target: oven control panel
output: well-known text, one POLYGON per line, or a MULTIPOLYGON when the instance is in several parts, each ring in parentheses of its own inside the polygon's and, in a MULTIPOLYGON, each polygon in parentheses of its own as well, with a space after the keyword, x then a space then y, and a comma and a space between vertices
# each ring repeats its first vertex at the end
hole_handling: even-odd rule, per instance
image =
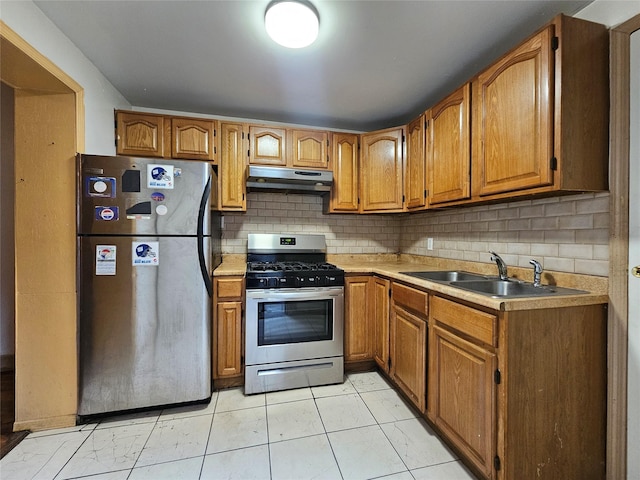
POLYGON ((344 272, 333 274, 307 275, 290 275, 278 276, 254 274, 246 276, 246 289, 252 289, 281 288, 299 288, 316 287, 339 286, 344 286, 344 272))

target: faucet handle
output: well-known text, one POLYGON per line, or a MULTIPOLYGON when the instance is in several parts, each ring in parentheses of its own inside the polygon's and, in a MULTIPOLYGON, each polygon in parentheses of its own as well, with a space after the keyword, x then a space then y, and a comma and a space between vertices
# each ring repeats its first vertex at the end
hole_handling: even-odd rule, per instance
POLYGON ((541 263, 533 259, 528 262, 534 267, 534 275, 533 284, 536 288, 541 286, 541 276, 543 269, 541 263))
POLYGON ((542 264, 534 259, 532 259, 528 262, 534 267, 534 272, 537 274, 541 274, 543 270, 542 264))

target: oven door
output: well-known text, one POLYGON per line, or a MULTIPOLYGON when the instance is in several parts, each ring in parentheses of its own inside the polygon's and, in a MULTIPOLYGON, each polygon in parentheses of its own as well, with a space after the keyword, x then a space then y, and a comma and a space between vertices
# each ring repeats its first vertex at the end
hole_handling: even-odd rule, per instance
POLYGON ((343 356, 343 331, 344 287, 317 288, 246 290, 246 365, 254 365, 343 356))

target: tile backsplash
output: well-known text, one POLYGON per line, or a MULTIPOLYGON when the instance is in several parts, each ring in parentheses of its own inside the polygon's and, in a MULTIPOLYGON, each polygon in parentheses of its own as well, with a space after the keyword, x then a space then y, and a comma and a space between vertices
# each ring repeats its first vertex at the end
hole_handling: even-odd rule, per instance
POLYGON ((609 194, 605 192, 530 200, 501 204, 459 208, 410 214, 369 215, 323 214, 322 198, 314 195, 267 193, 249 193, 247 213, 225 213, 222 246, 224 254, 246 254, 248 233, 318 233, 326 235, 329 254, 357 254, 402 253, 474 261, 489 262, 489 249, 498 252, 508 265, 528 267, 530 259, 534 258, 542 262, 547 270, 608 276, 609 208, 609 194), (427 250, 427 240, 433 238, 433 250, 427 250))

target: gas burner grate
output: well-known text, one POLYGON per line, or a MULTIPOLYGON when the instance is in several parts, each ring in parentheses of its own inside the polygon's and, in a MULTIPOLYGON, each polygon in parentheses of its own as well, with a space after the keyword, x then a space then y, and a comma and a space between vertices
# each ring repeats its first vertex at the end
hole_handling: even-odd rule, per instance
POLYGON ((282 262, 248 262, 247 267, 247 272, 289 272, 304 271, 308 272, 336 270, 338 268, 334 265, 326 262, 320 263, 294 262, 296 261, 282 262))

